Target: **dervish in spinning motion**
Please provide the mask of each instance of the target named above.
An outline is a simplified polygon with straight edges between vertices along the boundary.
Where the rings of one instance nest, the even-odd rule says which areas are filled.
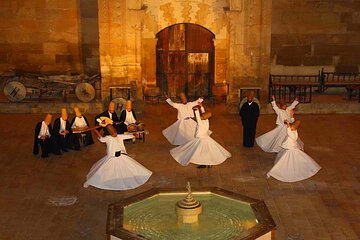
[[[178,111],[177,117],[177,121],[167,128],[162,131],[163,134],[172,145],[182,145],[195,138],[196,122],[192,119],[194,116],[193,107],[194,107],[203,101],[203,99],[199,97],[196,101],[188,102],[185,93],[181,92],[179,95],[182,103],[174,103],[171,99],[167,97],[166,102]]]
[[[124,140],[134,138],[134,136],[132,135],[117,134],[117,130],[110,124],[106,126],[109,135],[103,137],[96,129],[93,130],[98,137],[99,141],[106,144],[107,148],[107,154],[93,165],[87,176],[87,180],[84,184],[84,188],[90,185],[101,189],[112,190],[126,190],[135,188],[145,183],[149,179],[152,174],[152,172],[127,155],[127,152],[123,142]]]
[[[286,133],[287,135],[285,141],[281,145],[281,149],[277,155],[274,165],[271,170],[267,174],[267,178],[273,177],[280,181],[287,182],[294,182],[303,180],[311,177],[317,173],[321,168],[317,163],[300,148],[298,141],[298,132],[297,130],[300,125],[300,121],[296,120],[293,124],[286,120]]]
[[[284,122],[293,122],[296,120],[290,115],[293,115],[293,110],[299,102],[297,97],[290,106],[287,106],[285,101],[281,100],[280,103],[280,109],[277,105],[274,96],[272,96],[272,101],[271,103],[274,110],[277,115],[276,123],[277,127],[270,131],[256,138],[256,142],[263,151],[268,152],[278,152],[282,149],[281,145],[285,140],[287,136],[287,124],[284,124]],[[304,146],[303,142],[298,138],[297,140],[299,144],[300,149],[303,150]]]
[[[199,165],[198,168],[203,168],[207,166],[217,165],[223,163],[227,158],[231,157],[231,153],[229,152],[213,139],[209,135],[209,121],[208,119],[212,116],[211,112],[205,112],[201,102],[199,106],[195,106],[193,111],[196,119],[197,125],[196,127],[195,138],[194,138],[185,144],[170,150],[172,157],[179,163],[184,166],[186,166],[190,163]]]

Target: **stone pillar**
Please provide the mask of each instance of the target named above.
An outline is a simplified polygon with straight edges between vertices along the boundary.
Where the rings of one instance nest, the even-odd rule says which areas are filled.
[[[99,0],[99,23],[100,45],[100,61],[102,77],[102,99],[107,100],[109,96],[109,87],[112,86],[129,84],[133,81],[135,82],[137,95],[133,96],[135,99],[142,98],[141,63],[141,31],[142,25],[141,0]]]
[[[229,70],[230,92],[228,100],[230,104],[238,102],[238,89],[242,87],[247,87],[254,86],[261,87],[261,101],[267,101],[267,90],[269,69],[270,51],[271,27],[271,1],[265,0],[244,0],[240,1],[230,1],[230,8],[227,14],[229,19],[229,32],[230,36],[229,45]]]

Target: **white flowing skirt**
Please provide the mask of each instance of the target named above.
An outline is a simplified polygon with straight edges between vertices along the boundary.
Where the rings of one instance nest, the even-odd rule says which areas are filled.
[[[189,142],[183,145],[177,147],[170,150],[172,157],[179,163],[184,166],[186,166],[190,163],[201,165],[216,165],[220,164],[226,160],[227,158],[231,157],[231,153],[229,152],[209,136],[201,138],[195,138]]]
[[[162,131],[163,134],[172,145],[182,145],[186,143],[195,138],[195,134],[197,123],[192,119],[179,119],[169,127]]]
[[[275,153],[279,152],[282,148],[281,146],[287,137],[287,126],[285,125],[278,125],[277,127],[270,131],[256,138],[256,142],[257,144],[263,151],[268,152],[275,152]],[[301,150],[304,150],[304,144],[299,137],[297,141]]]
[[[101,189],[112,190],[125,190],[132,189],[138,187],[143,184],[149,179],[152,174],[152,172],[147,169],[129,156],[123,154],[119,157],[110,157],[106,156],[94,164],[91,169],[87,176],[87,180],[84,184],[84,187],[88,187],[90,185]]]
[[[315,175],[321,168],[313,159],[300,149],[282,149],[278,154],[273,167],[267,174],[268,177],[272,176],[278,180],[284,182],[295,182],[303,180],[311,177]]]

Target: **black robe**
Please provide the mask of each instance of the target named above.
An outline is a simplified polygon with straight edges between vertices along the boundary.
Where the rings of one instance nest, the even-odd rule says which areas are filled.
[[[71,132],[71,128],[70,124],[68,120],[66,120],[66,129],[69,133],[65,135],[65,137],[59,133],[60,129],[60,118],[57,118],[54,122],[54,124],[53,131],[56,139],[54,148],[56,148],[63,151],[67,151],[70,147]]]
[[[36,123],[34,134],[34,139],[33,154],[36,155],[39,153],[39,144],[42,152],[41,157],[48,157],[49,153],[60,154],[60,153],[54,146],[54,133],[52,129],[51,124],[48,125],[49,132],[51,136],[50,137],[43,140],[38,138],[38,136],[41,130],[42,122],[43,121]]]
[[[246,103],[244,103],[240,110],[240,115],[242,120],[243,130],[243,146],[248,147],[253,147],[254,145],[255,135],[256,131],[256,127],[259,115],[259,107],[257,103],[253,102],[252,102],[250,106],[247,101]]]
[[[122,110],[119,121],[121,122],[119,128],[119,132],[117,133],[123,134],[121,133],[127,132],[127,125],[124,123],[126,118],[126,109]],[[137,121],[137,118],[134,110],[131,110],[132,113],[135,120]]]
[[[113,125],[117,131],[119,133],[120,133],[119,129],[120,129],[119,123],[118,125],[119,119],[116,113],[117,112],[113,112],[111,120],[112,119],[114,123]],[[97,122],[97,119],[101,117],[101,116],[110,118],[109,112],[108,111],[104,111],[104,112],[100,114],[95,117],[95,124],[96,126],[99,125],[99,122]],[[109,133],[105,127],[102,128],[102,129],[104,133],[105,137],[107,135],[109,135]]]
[[[75,134],[71,134],[71,148],[75,149],[76,150],[80,150],[80,141],[81,133],[77,133]],[[91,131],[88,131],[82,134],[85,134],[84,144],[85,146],[90,145],[94,143],[93,140],[92,136]],[[83,117],[88,127],[90,126],[88,121],[86,117],[84,115]],[[76,118],[76,115],[72,120],[70,124],[70,126],[72,126]]]

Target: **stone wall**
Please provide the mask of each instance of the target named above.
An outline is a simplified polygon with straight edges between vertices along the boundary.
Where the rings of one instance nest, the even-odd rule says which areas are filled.
[[[84,68],[84,72],[90,75],[100,72],[99,49],[99,38],[98,15],[98,0],[80,0],[79,4],[80,18],[80,33],[79,46],[81,50],[82,56],[82,61]]]
[[[324,67],[328,70],[332,71],[336,70],[341,71],[357,71],[360,61],[360,1],[346,0],[273,0],[272,15],[271,50],[271,72],[277,74],[317,74],[318,70]]]
[[[54,0],[13,0],[11,1],[0,1],[0,73],[15,71],[44,73],[49,74],[56,74],[69,72],[76,73],[81,73],[84,71],[82,62],[86,62],[92,72],[99,68],[96,62],[97,48],[98,35],[92,27],[97,25],[97,8],[91,8],[97,1],[90,1],[68,0],[64,1]],[[80,24],[85,22],[83,32]],[[90,33],[83,33],[87,31]]]
[[[163,29],[176,23],[193,23],[203,26],[215,34],[215,82],[227,82],[230,86],[229,101],[237,101],[237,89],[242,86],[262,86],[264,96],[267,90],[267,76],[269,71],[271,18],[271,1],[265,0],[195,0],[191,1],[171,0],[99,0],[100,61],[102,77],[102,98],[107,99],[109,95],[109,86],[115,85],[129,84],[134,81],[138,89],[137,97],[142,98],[141,90],[144,84],[156,84],[156,34]]]

